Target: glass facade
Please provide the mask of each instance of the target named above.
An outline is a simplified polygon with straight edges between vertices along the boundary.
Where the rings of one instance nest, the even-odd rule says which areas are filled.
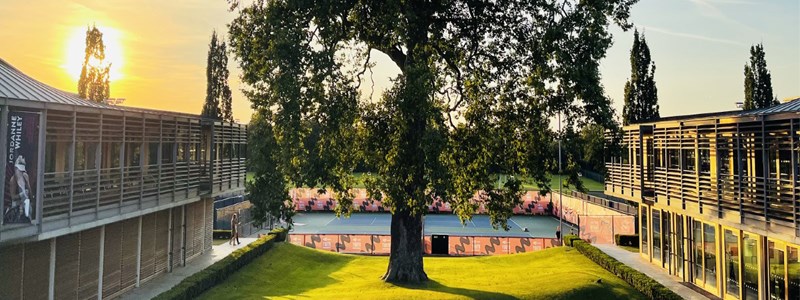
[[[652,237],[653,249],[653,258],[657,258],[663,262],[661,253],[661,213],[657,210],[652,210],[652,231],[653,239]]]
[[[662,230],[663,248],[662,246],[664,261],[663,259],[664,264],[663,265],[671,271],[672,270],[671,259],[673,253],[671,250],[671,229],[670,216],[669,212],[662,212]]]
[[[789,246],[787,251],[788,279],[788,291],[789,299],[800,299],[800,261],[798,256],[799,254],[799,248]]]
[[[768,268],[769,274],[768,278],[769,292],[769,299],[776,300],[785,300],[786,288],[785,271],[786,265],[784,248],[772,241],[768,241],[768,249],[769,263]]]
[[[702,222],[694,220],[692,223],[692,245],[693,267],[693,277],[701,283],[703,279],[703,246],[702,241],[703,233]]]
[[[640,229],[641,237],[641,252],[645,254],[649,254],[648,239],[648,220],[647,216],[648,212],[648,208],[643,206],[640,213],[641,217],[641,231]]]
[[[709,224],[703,224],[704,253],[705,261],[705,285],[712,287],[716,287],[717,281],[716,254],[716,234],[715,227]]]
[[[726,277],[726,287],[725,285],[726,294],[734,297],[735,298],[739,298],[740,279],[739,262],[740,260],[738,243],[739,239],[738,235],[731,231],[726,229],[724,236],[725,263]]]
[[[683,217],[679,215],[676,215],[675,220],[675,225],[676,239],[675,243],[676,247],[676,275],[682,278],[684,271],[684,263],[685,259],[684,254],[684,248]]]
[[[742,243],[743,244],[742,259],[744,276],[743,296],[744,299],[758,299],[758,283],[759,275],[758,242],[755,236],[744,233]]]

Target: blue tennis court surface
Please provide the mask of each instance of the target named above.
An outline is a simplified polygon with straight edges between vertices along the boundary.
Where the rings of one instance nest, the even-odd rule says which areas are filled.
[[[555,238],[555,231],[559,224],[559,220],[549,216],[515,216],[507,222],[511,230],[495,229],[490,225],[489,215],[476,215],[463,225],[455,214],[433,214],[425,216],[424,222],[424,235],[440,234],[445,235],[474,236],[533,237]],[[391,215],[387,213],[354,213],[348,218],[338,218],[332,213],[303,213],[294,216],[294,227],[290,233],[303,234],[377,234],[386,235],[390,234]],[[565,224],[564,227],[568,234],[571,228]],[[526,233],[524,228],[529,229]]]

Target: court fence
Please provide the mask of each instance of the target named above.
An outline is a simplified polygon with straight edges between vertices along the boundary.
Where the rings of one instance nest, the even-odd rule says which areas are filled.
[[[472,256],[509,254],[530,252],[544,249],[559,245],[558,239],[552,238],[516,237],[457,236],[447,236],[446,253],[436,251],[432,236],[424,236],[424,254],[439,254],[455,256]],[[387,235],[340,234],[289,234],[290,243],[317,249],[342,253],[378,255],[389,255],[391,248],[391,237]]]

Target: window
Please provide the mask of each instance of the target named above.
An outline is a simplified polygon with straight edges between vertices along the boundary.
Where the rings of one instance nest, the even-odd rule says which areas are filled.
[[[102,160],[101,161],[101,168],[104,169],[112,168],[116,168],[120,167],[120,155],[121,147],[120,143],[116,142],[110,143],[104,143],[101,156]]]
[[[56,172],[56,156],[59,154],[56,150],[57,146],[56,142],[47,142],[45,146],[45,167],[44,172],[49,173]]]
[[[155,142],[150,142],[152,143],[148,143],[147,164],[150,165],[154,165],[158,164],[158,157],[159,143]]]
[[[738,235],[731,231],[726,229],[724,238],[725,263],[724,267],[726,271],[725,289],[727,294],[738,298],[739,294],[740,279],[739,272],[739,266]]]
[[[680,156],[679,151],[681,150],[675,149],[668,149],[668,168],[670,169],[674,169],[679,170],[680,168]]]
[[[173,155],[175,155],[174,150],[175,144],[173,143],[162,143],[162,159],[161,163],[164,164],[171,164],[174,162]]]
[[[652,226],[653,238],[652,236],[653,242],[653,257],[661,260],[661,216],[660,211],[656,210],[652,210]]]
[[[788,261],[787,262],[790,267],[788,282],[788,299],[800,299],[800,261],[798,255],[798,248],[790,246],[787,252]]]
[[[188,144],[182,143],[177,144],[178,148],[177,149],[177,154],[176,158],[178,162],[183,162],[187,161],[188,155]]]
[[[779,150],[778,156],[779,158],[778,165],[779,179],[787,180],[791,180],[792,173],[791,158],[791,150]]]
[[[711,167],[711,162],[710,149],[700,149],[699,152],[700,168],[700,172],[703,173],[710,173]]]
[[[732,175],[731,170],[730,151],[726,149],[721,149],[717,151],[717,153],[719,160],[719,174],[722,175]]]
[[[716,254],[716,237],[715,226],[707,224],[703,224],[703,237],[705,264],[705,283],[707,286],[716,287],[717,285]]]
[[[759,265],[758,246],[757,237],[749,234],[743,234],[743,243],[742,260],[744,273],[743,276],[743,298],[747,300],[754,300],[758,299],[758,289],[759,273],[758,275]]]
[[[695,169],[695,150],[693,149],[683,149],[685,150],[681,150],[682,154],[681,156],[683,160],[683,170],[690,171],[694,171]]]
[[[648,209],[642,205],[640,214],[641,216],[641,228],[640,232],[641,236],[641,249],[642,253],[647,254],[649,253],[648,242],[648,220],[647,215]]]
[[[74,170],[79,171],[97,169],[96,158],[97,143],[90,142],[86,142],[78,141],[75,145],[75,161]]]
[[[769,272],[768,281],[769,289],[769,299],[785,299],[786,290],[785,285],[786,281],[785,266],[785,259],[784,252],[785,248],[772,241],[768,241]]]
[[[702,244],[703,232],[702,223],[698,221],[694,220],[692,223],[692,252],[694,267],[693,272],[694,278],[702,280],[703,276],[703,242]]]
[[[136,167],[141,165],[140,157],[141,155],[141,145],[137,143],[132,143],[134,144],[128,143],[126,149],[125,158],[128,166]]]

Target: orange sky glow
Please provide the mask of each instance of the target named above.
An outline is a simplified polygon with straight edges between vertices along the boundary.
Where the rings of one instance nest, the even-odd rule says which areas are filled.
[[[86,26],[94,24],[103,32],[107,58],[111,65],[111,98],[126,98],[124,105],[199,114],[202,107],[206,89],[205,64],[211,32],[215,29],[221,34],[225,35],[226,25],[235,15],[226,11],[227,5],[225,0],[201,1],[21,1],[9,0],[0,5],[0,57],[23,72],[47,84],[69,92],[76,92],[83,59]],[[249,122],[252,111],[248,102],[240,92],[238,74],[232,56],[228,61],[231,74],[229,81],[233,94],[233,117],[241,122]]]

